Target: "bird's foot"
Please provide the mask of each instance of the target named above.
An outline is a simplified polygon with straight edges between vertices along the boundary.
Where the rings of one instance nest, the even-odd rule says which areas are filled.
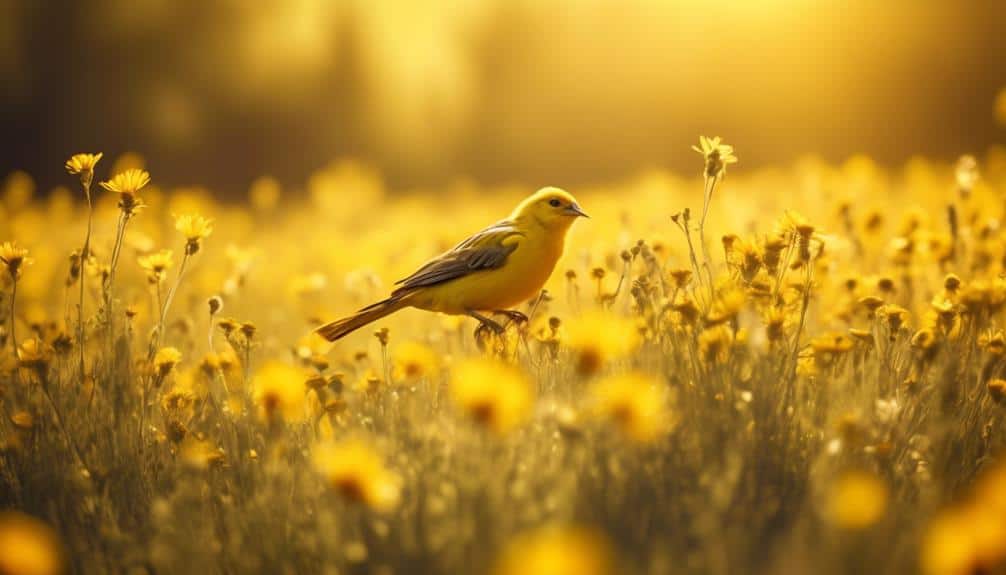
[[[487,318],[484,320],[479,320],[480,322],[474,331],[473,336],[479,348],[484,351],[488,342],[492,341],[493,335],[497,338],[502,338],[505,333],[505,328],[497,322]]]
[[[520,327],[530,322],[528,316],[521,312],[514,310],[496,310],[492,312],[495,315],[500,315],[507,318],[507,325],[514,324]]]

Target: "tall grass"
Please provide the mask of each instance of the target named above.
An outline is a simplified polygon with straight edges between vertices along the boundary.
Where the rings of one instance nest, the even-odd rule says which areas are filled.
[[[1004,567],[1006,548],[979,545],[976,521],[956,523],[958,564],[932,535],[934,521],[965,507],[984,468],[992,468],[1003,435],[1006,157],[993,153],[964,194],[955,189],[953,169],[936,161],[885,172],[863,157],[836,167],[808,161],[785,170],[688,180],[657,173],[576,192],[594,219],[578,226],[546,292],[522,309],[533,319],[482,351],[471,337],[472,324],[407,310],[332,347],[309,335],[312,326],[382,296],[390,282],[463,236],[495,220],[528,190],[444,189],[436,194],[384,194],[379,177],[352,162],[329,168],[274,203],[218,204],[206,190],[159,190],[153,184],[138,195],[148,207],[130,214],[128,230],[110,194],[95,197],[79,277],[85,321],[66,326],[60,289],[68,254],[81,245],[91,210],[65,210],[45,197],[21,206],[9,202],[2,229],[31,250],[36,265],[21,270],[0,377],[0,506],[43,519],[57,534],[72,572],[558,573],[536,568],[534,538],[594,567],[596,573],[964,572]],[[200,213],[215,218],[214,234],[185,257],[167,305],[135,258],[186,240],[173,229],[171,213]],[[587,528],[589,545],[540,535],[542,526]],[[505,549],[528,558],[515,572]],[[485,366],[462,370],[469,358],[485,357]],[[699,222],[679,214],[686,208],[703,211]],[[957,213],[953,226],[943,217],[948,205]],[[4,302],[16,285],[5,279]]]

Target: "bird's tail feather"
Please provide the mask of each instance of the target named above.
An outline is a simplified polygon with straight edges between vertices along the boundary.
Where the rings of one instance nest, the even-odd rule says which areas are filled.
[[[401,296],[394,296],[363,308],[354,314],[345,318],[337,320],[316,328],[316,332],[328,341],[333,342],[345,336],[406,306],[407,302]]]

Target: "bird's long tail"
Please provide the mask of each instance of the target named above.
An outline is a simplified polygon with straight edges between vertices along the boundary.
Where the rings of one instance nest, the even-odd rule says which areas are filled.
[[[327,340],[333,342],[364,326],[380,319],[408,305],[405,298],[398,296],[393,296],[363,308],[354,314],[345,318],[334,321],[319,327],[314,331]]]

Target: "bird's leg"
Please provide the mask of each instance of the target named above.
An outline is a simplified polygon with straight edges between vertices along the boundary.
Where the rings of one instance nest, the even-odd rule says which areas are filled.
[[[498,336],[502,335],[505,331],[504,327],[495,321],[473,310],[468,310],[467,314],[480,322],[474,333],[475,340],[480,342],[487,329],[491,331]]]
[[[519,326],[528,322],[529,320],[528,316],[521,312],[514,310],[495,310],[491,313],[495,315],[501,315],[507,318],[509,323],[513,323]]]

